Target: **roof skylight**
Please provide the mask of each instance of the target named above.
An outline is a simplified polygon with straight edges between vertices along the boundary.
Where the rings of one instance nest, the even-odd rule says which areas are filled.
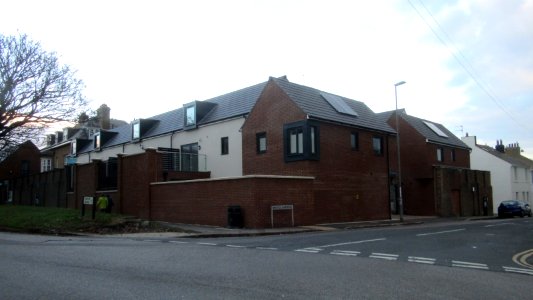
[[[323,92],[321,92],[321,96],[338,112],[344,114],[350,115],[353,116],[358,116],[358,115],[341,97]]]
[[[425,125],[429,127],[432,131],[441,137],[449,138],[447,137],[449,136],[445,133],[434,124],[426,121],[423,121]]]

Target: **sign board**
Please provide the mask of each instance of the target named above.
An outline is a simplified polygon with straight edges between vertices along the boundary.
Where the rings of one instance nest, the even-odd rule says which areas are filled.
[[[83,204],[86,205],[93,205],[94,201],[93,197],[84,197],[83,200]]]
[[[271,225],[273,229],[274,227],[274,211],[285,210],[291,210],[291,211],[292,226],[294,227],[294,206],[292,205],[272,205],[271,208]]]
[[[293,209],[293,205],[274,205],[270,207],[272,208],[270,209],[275,210],[291,210]]]

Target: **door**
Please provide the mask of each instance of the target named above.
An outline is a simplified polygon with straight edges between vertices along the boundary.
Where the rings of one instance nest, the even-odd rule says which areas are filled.
[[[181,171],[197,172],[198,170],[198,152],[199,150],[198,143],[191,143],[193,144],[182,145],[181,148]]]

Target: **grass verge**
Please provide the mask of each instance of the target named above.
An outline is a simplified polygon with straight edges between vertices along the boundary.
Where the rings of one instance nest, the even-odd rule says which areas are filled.
[[[9,205],[0,205],[0,228],[7,230],[18,231],[22,232],[62,234],[70,232],[97,232],[99,228],[109,227],[123,222],[124,216],[121,215],[97,213],[94,220],[91,219],[91,212],[86,213],[85,217],[82,218],[79,210],[60,208],[55,208]]]

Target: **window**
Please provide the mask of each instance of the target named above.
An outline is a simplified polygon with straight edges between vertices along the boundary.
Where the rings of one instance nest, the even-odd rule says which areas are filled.
[[[135,123],[132,126],[132,139],[135,140],[140,139],[141,135],[141,126],[140,121]]]
[[[444,160],[444,154],[443,156],[444,151],[443,148],[437,148],[437,161],[439,162],[443,162]]]
[[[451,161],[455,162],[456,160],[456,156],[455,149],[452,149],[451,152]]]
[[[382,137],[373,137],[372,142],[373,150],[376,156],[381,156],[383,155],[383,141]]]
[[[44,158],[42,159],[41,160],[41,172],[46,172],[52,170],[52,159],[48,158]]]
[[[72,140],[71,147],[71,153],[72,155],[76,155],[77,153],[77,142],[75,139],[73,142]]]
[[[21,163],[21,176],[25,176],[30,175],[30,162],[27,160],[22,160]]]
[[[94,136],[94,146],[95,150],[100,150],[101,146],[101,134],[98,134]]]
[[[259,154],[266,153],[267,149],[267,143],[266,132],[256,133],[256,141],[257,153]]]
[[[358,150],[359,146],[358,132],[352,132],[350,136],[350,142],[352,151],[353,150]]]
[[[284,125],[284,145],[285,159],[286,161],[309,160],[319,160],[319,127],[311,121],[302,121]],[[265,136],[265,152],[266,150],[266,134]]]
[[[229,152],[229,141],[228,137],[222,137],[221,140],[221,155],[227,155]]]
[[[196,106],[194,105],[189,106],[185,107],[185,127],[189,127],[197,125],[196,124]]]
[[[288,131],[289,133],[289,154],[292,155],[296,155],[303,154],[303,130],[302,126],[297,128],[293,128]]]

